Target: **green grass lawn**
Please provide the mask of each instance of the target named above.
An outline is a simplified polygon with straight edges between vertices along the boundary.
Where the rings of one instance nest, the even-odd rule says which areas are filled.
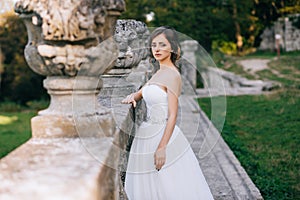
[[[299,81],[300,54],[283,55],[279,60],[273,60],[269,63],[270,69],[258,74],[262,79],[277,80],[283,84],[283,88],[269,95],[245,96],[237,96],[227,97],[227,110],[226,119],[222,133],[223,138],[228,144],[243,166],[266,200],[300,199],[300,150],[300,92]],[[211,98],[205,98],[203,99],[198,99],[200,107],[210,116]],[[280,78],[273,74],[271,70],[276,70],[284,75]]]
[[[6,155],[14,149],[22,144],[30,138],[31,136],[30,119],[37,114],[35,113],[37,112],[30,111],[28,112],[0,112],[0,158]]]
[[[48,99],[43,101],[36,101],[28,102],[28,105],[26,107],[10,102],[1,102],[0,105],[0,158],[4,157],[10,152],[28,140],[31,136],[31,130],[30,121],[32,117],[37,115],[37,111],[46,108],[49,103]]]
[[[227,112],[225,124],[221,134],[235,154],[251,178],[260,190],[265,199],[295,199],[296,193],[300,194],[299,174],[300,164],[300,153],[299,149],[300,143],[300,136],[299,132],[300,126],[300,114],[297,108],[300,104],[300,100],[292,95],[280,92],[269,96],[260,95],[258,96],[245,96],[227,97]],[[199,99],[200,107],[207,113],[209,113],[210,103],[210,99]]]

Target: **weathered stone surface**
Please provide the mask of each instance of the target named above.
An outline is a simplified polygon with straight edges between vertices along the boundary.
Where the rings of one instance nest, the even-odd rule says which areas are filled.
[[[107,167],[102,163],[96,160],[87,150],[83,145],[81,139],[65,138],[56,138],[52,139],[38,138],[33,138],[0,161],[0,178],[1,182],[0,193],[0,199],[7,200],[14,200],[18,199],[27,200],[40,199],[47,200],[66,199],[64,200],[85,199],[95,200],[102,199],[116,199],[118,195],[116,182],[117,174],[115,169]],[[114,160],[117,166],[117,155],[110,151],[111,147],[111,143],[105,142],[95,142],[94,145],[101,153],[105,153],[108,158]],[[86,140],[94,141],[94,138],[87,138]]]
[[[197,86],[196,84],[197,78],[197,71],[196,56],[195,52],[197,51],[199,45],[197,41],[193,40],[187,40],[180,43],[181,47],[182,56],[181,61],[181,73],[185,79],[189,81],[190,84],[194,89],[195,90]],[[185,91],[186,95],[187,94],[186,92],[188,91]]]
[[[124,9],[125,5],[123,0],[100,1],[84,0],[78,1],[70,0],[62,1],[54,0],[48,1],[26,0],[19,0],[15,5],[15,10],[23,18],[29,34],[29,40],[25,50],[25,57],[30,67],[36,72],[45,76],[54,75],[60,75],[75,76],[81,68],[89,67],[91,65],[102,64],[96,68],[102,70],[97,74],[102,74],[107,68],[112,67],[115,60],[118,52],[114,40],[111,39],[104,43],[103,42],[112,36],[114,32],[114,28],[117,18]],[[101,62],[101,60],[111,58],[111,62]],[[89,75],[93,75],[91,72]]]
[[[119,55],[114,67],[114,69],[125,68],[129,68],[136,67],[141,60],[146,58],[148,54],[148,38],[150,34],[146,24],[140,21],[132,20],[117,20],[116,28],[115,32],[114,37],[119,47]]]
[[[207,96],[230,95],[253,94],[260,94],[268,88],[274,89],[282,86],[278,83],[273,81],[251,80],[245,78],[235,74],[218,68],[212,67],[207,67],[202,70],[201,75],[205,81],[205,89],[197,89],[197,94],[201,96]]]
[[[274,29],[269,27],[267,27],[260,36],[260,37],[262,40],[259,47],[260,50],[275,50],[275,40]]]
[[[79,1],[73,0],[67,0],[63,1],[55,0],[48,1],[42,0],[43,1],[35,0],[18,0],[15,6],[15,11],[22,14],[33,13],[37,16],[33,19],[34,25],[42,26],[41,27],[43,39],[53,41],[53,40],[78,41],[90,38],[95,38],[99,37],[103,40],[112,35],[113,31],[114,21],[112,21],[106,16],[113,15],[119,15],[125,8],[125,4],[123,0],[104,0],[106,1],[98,0],[94,1],[90,0],[83,0]]]
[[[94,135],[99,133],[91,133],[92,127],[95,128],[98,123],[97,118],[109,117],[108,111],[100,107],[97,101],[97,96],[102,86],[102,82],[99,76],[112,67],[118,56],[118,47],[113,37],[114,29],[117,18],[125,8],[124,0],[109,0],[105,1],[97,0],[86,0],[76,1],[70,0],[64,1],[52,0],[48,1],[26,0],[19,0],[15,5],[15,10],[23,18],[29,34],[29,40],[25,50],[25,57],[30,67],[36,72],[49,77],[44,81],[44,85],[51,97],[50,107],[45,110],[39,112],[39,116],[32,120],[33,136],[46,137],[51,131],[55,137],[73,137],[79,135],[74,130],[79,131],[88,124],[90,135]],[[106,126],[105,130],[100,130],[110,132],[110,127]],[[104,127],[103,122],[100,126]]]
[[[104,119],[113,120],[110,122],[103,122],[98,118],[99,123],[96,129],[88,123],[84,123],[86,126],[79,130],[68,132],[72,134],[84,133],[87,136],[77,135],[70,137],[53,135],[53,133],[60,131],[50,130],[48,136],[44,136],[37,132],[38,136],[33,138],[0,161],[0,177],[1,181],[0,194],[0,199],[14,200],[17,199],[50,199],[73,199],[96,199],[115,199],[126,198],[120,176],[126,169],[127,158],[131,141],[135,131],[135,122],[140,122],[143,117],[145,108],[142,108],[142,102],[138,103],[139,112],[135,112],[130,105],[120,103],[124,96],[108,98],[106,97],[99,97],[99,101],[102,107],[106,107],[112,115],[109,119],[106,115]],[[54,128],[58,126],[54,124],[60,120],[51,120],[47,122]],[[99,134],[92,134],[95,130],[99,130]],[[108,131],[100,132],[99,127]],[[100,127],[107,124],[107,128]],[[89,120],[87,115],[85,120]]]
[[[278,42],[280,47],[280,48],[285,50],[286,51],[295,51],[300,50],[300,28],[293,25],[300,18],[300,14],[293,14],[295,15],[291,15],[281,18],[280,18],[276,21],[272,27],[269,27],[265,29],[261,36],[262,40],[259,47],[260,50],[276,50],[276,34],[281,36],[280,37]]]
[[[119,136],[119,152],[120,156],[118,169],[119,175],[119,199],[127,199],[124,189],[125,171],[126,173],[127,161],[131,144],[137,127],[142,121],[146,115],[146,109],[145,105],[143,101],[139,101],[135,109],[132,108],[132,105],[128,104],[121,104],[120,102],[129,94],[136,91],[148,80],[149,76],[148,66],[146,67],[149,63],[144,60],[139,63],[138,67],[131,66],[130,73],[126,74],[110,73],[102,76],[103,82],[103,88],[98,96],[98,100],[101,106],[108,108],[112,114],[116,129],[116,133],[115,134]]]
[[[15,9],[24,20],[29,34],[29,41],[25,49],[25,57],[30,67],[37,73],[47,76],[44,85],[51,97],[50,105],[46,110],[40,111],[38,116],[32,119],[32,126],[33,138],[0,161],[0,177],[1,181],[0,194],[0,199],[92,199],[118,199],[119,193],[119,181],[118,164],[120,152],[118,130],[109,108],[101,107],[97,99],[102,83],[99,76],[112,67],[118,56],[118,48],[112,36],[114,32],[114,26],[117,18],[124,9],[124,0],[82,0],[78,1],[70,0],[63,1],[55,0],[20,0],[15,4]],[[128,113],[128,108],[124,115],[119,115],[121,122],[125,120]]]
[[[149,32],[147,26],[142,22],[134,20],[117,20],[116,29],[114,34],[114,38],[117,43],[119,48],[119,52],[118,57],[113,67],[109,70],[104,73],[100,78],[104,80],[104,84],[100,94],[100,96],[111,96],[109,97],[123,96],[127,95],[131,93],[136,89],[134,84],[138,80],[130,80],[129,74],[138,74],[136,73],[130,73],[138,67],[141,68],[143,67],[139,64],[142,60],[146,58],[148,54],[148,50],[146,47],[148,40]],[[146,67],[137,77],[141,82],[145,82],[145,75]]]

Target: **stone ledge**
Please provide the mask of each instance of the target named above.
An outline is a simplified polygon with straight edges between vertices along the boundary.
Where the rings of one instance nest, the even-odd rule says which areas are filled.
[[[114,199],[111,197],[119,195],[117,193],[106,196],[111,190],[116,192],[115,178],[118,176],[115,170],[104,165],[95,159],[84,147],[81,138],[54,138],[50,139],[40,138],[33,138],[9,154],[0,161],[0,178],[1,182],[0,193],[0,199],[7,200],[15,200],[19,199],[26,200],[38,199],[49,200],[57,200],[62,199],[66,200],[83,199]],[[115,157],[110,150],[111,146],[104,141],[100,147],[103,155],[103,149],[108,154]],[[96,138],[86,138],[92,141]],[[106,179],[100,178],[105,176]],[[99,185],[102,185],[100,189]]]
[[[116,97],[115,99],[118,103],[114,105],[114,111],[108,119],[115,121],[115,126],[111,127],[113,134],[102,134],[96,137],[93,135],[89,137],[48,137],[32,138],[5,157],[0,160],[0,179],[1,183],[0,192],[0,200],[37,200],[41,199],[50,200],[79,200],[120,199],[120,195],[126,198],[123,189],[122,181],[120,181],[120,171],[125,167],[119,163],[125,163],[126,153],[121,153],[126,149],[129,133],[134,131],[132,116],[138,121],[140,117],[138,113],[133,111],[131,105],[120,104],[122,97]],[[111,101],[100,97],[99,101],[104,106],[109,106]],[[137,104],[140,108],[141,103]]]

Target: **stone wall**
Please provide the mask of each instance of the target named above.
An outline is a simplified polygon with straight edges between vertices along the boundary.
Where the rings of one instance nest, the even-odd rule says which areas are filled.
[[[298,25],[300,18],[300,14],[296,14],[288,17],[283,18],[279,18],[274,24],[274,25],[265,29],[261,36],[262,40],[260,45],[259,48],[261,50],[270,50],[274,51],[276,48],[276,40],[275,38],[276,34],[280,36],[278,40],[280,47],[281,48],[286,51],[295,51],[300,50],[300,28],[295,25],[298,19]]]

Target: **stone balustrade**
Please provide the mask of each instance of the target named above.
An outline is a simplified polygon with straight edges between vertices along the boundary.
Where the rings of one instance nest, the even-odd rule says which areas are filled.
[[[147,54],[147,38],[149,34],[145,24],[132,20],[116,20],[125,7],[124,0],[109,0],[105,1],[97,0],[68,0],[64,1],[56,0],[18,0],[15,9],[24,20],[29,33],[29,41],[25,49],[25,57],[29,65],[34,71],[47,77],[43,84],[52,98],[48,108],[39,112],[37,116],[32,119],[32,138],[7,156],[0,160],[0,199],[11,200],[20,199],[24,200],[41,199],[45,200],[60,199],[86,199],[93,200],[126,199],[126,194],[122,191],[128,153],[136,128],[146,115],[145,107],[142,101],[138,103],[138,107],[134,109],[129,105],[120,103],[124,96],[133,91],[137,91],[149,78],[153,71],[146,60]],[[187,46],[183,47],[186,57],[193,52],[188,48],[195,42],[186,42]],[[187,70],[185,79],[196,76],[194,70]],[[194,65],[196,60],[193,56],[186,60]],[[183,112],[196,114],[191,107]],[[216,197],[222,192],[214,188]],[[195,90],[195,81],[193,77],[192,86]],[[188,100],[184,105],[193,105]]]
[[[250,80],[246,78],[224,70],[218,68],[212,67],[206,67],[201,70],[201,75],[206,82],[204,89],[197,89],[198,95],[203,96],[208,96],[231,95],[255,94],[261,94],[262,92],[266,92],[281,87],[280,83],[274,81]],[[213,85],[217,82],[219,82],[220,87],[210,87],[207,85]]]
[[[24,21],[28,31],[28,43],[25,49],[25,57],[31,69],[35,72],[48,77],[44,80],[44,86],[50,95],[51,99],[49,107],[41,111],[31,121],[33,137],[27,142],[4,158],[0,160],[0,176],[1,182],[0,199],[92,199],[119,199],[119,191],[122,186],[119,177],[119,161],[130,136],[134,131],[134,123],[139,117],[130,109],[131,105],[121,105],[120,101],[129,90],[137,90],[143,83],[142,78],[130,84],[131,87],[122,93],[116,92],[116,96],[108,101],[105,95],[98,97],[101,89],[115,82],[118,73],[110,73],[109,77],[103,78],[103,74],[111,69],[120,68],[130,70],[137,65],[146,55],[137,57],[136,53],[125,58],[126,65],[119,65],[120,54],[119,45],[116,40],[114,31],[120,29],[120,22],[115,29],[118,15],[126,8],[123,0],[110,0],[106,1],[96,0],[65,1],[53,0],[48,1],[26,0],[19,0],[14,7]],[[140,44],[133,47],[137,48],[144,44],[146,28],[144,24],[130,20],[131,25],[137,24],[134,31],[138,34]],[[140,70],[139,74],[145,78],[147,73]],[[114,102],[114,111],[109,105]],[[127,41],[129,48],[134,45]],[[137,49],[131,49],[133,53]]]

